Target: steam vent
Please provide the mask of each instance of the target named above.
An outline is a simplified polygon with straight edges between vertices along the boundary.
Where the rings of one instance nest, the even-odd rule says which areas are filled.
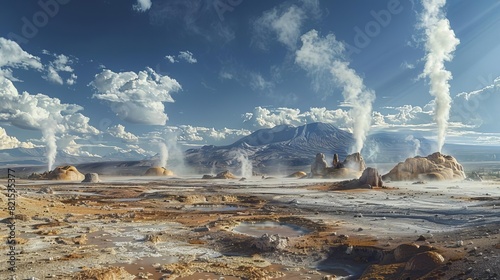
[[[462,165],[458,163],[454,157],[437,152],[425,157],[419,157],[409,158],[404,162],[399,163],[388,173],[383,176],[383,181],[401,181],[424,180],[435,180],[439,181],[446,180],[461,180],[465,179],[465,174]]]
[[[147,176],[174,176],[174,173],[170,170],[167,169],[163,167],[151,167],[146,171],[144,175]]]

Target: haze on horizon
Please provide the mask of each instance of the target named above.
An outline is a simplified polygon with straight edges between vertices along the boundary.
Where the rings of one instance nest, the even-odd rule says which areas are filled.
[[[478,2],[433,0],[407,2],[395,0],[373,1],[349,1],[291,0],[280,2],[257,1],[185,0],[92,1],[41,0],[28,3],[8,2],[0,12],[0,149],[46,147],[49,168],[55,163],[57,150],[77,156],[104,157],[108,154],[134,152],[148,157],[162,152],[162,162],[176,149],[209,144],[228,144],[258,129],[284,124],[297,126],[313,122],[329,123],[354,133],[353,151],[361,151],[367,134],[379,131],[399,132],[411,137],[416,133],[438,142],[438,151],[444,143],[465,143],[479,145],[500,145],[497,104],[500,100],[500,39],[499,2],[492,0]]]

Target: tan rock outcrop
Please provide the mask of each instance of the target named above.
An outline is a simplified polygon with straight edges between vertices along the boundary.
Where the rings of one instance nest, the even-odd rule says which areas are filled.
[[[86,177],[76,169],[76,167],[69,165],[66,166],[60,166],[51,171],[42,173],[43,174],[37,174],[35,173],[30,175],[28,179],[52,180],[73,181],[81,181]]]
[[[456,159],[451,156],[442,154],[437,152],[426,157],[419,157],[409,158],[404,162],[399,163],[387,174],[382,177],[384,181],[401,181],[424,180],[461,180],[465,179],[465,174],[462,165],[458,163]]]
[[[212,175],[203,175],[202,179],[237,179],[237,177],[229,171],[227,170],[225,171],[223,171],[214,176]]]

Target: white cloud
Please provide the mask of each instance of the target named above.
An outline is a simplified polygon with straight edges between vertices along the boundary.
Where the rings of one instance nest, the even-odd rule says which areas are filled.
[[[174,102],[171,93],[181,90],[181,86],[175,79],[157,74],[153,69],[148,68],[144,71],[136,72],[124,72],[116,73],[109,70],[104,70],[100,74],[96,75],[94,81],[90,84],[99,92],[92,97],[105,101],[110,105],[111,109],[120,118],[126,121],[133,123],[155,125],[164,125],[168,119],[167,115],[164,111],[164,102]]]
[[[164,57],[171,63],[173,63],[177,62],[175,59],[175,57],[170,55],[168,55]]]
[[[194,56],[192,52],[188,51],[180,51],[178,55],[177,56],[169,55],[165,56],[166,59],[171,63],[176,63],[182,60],[188,63],[192,64],[197,63],[197,59]]]
[[[61,76],[61,72],[71,73],[69,77],[66,81],[67,85],[72,85],[76,83],[77,76],[74,72],[74,70],[71,66],[75,61],[69,57],[63,54],[53,54],[46,50],[42,52],[47,55],[53,56],[55,59],[47,65],[46,69],[47,73],[43,78],[49,81],[60,85],[64,85],[64,80]]]
[[[32,143],[28,142],[23,142],[19,141],[16,137],[10,136],[9,136],[4,128],[0,127],[0,150],[5,149],[9,149],[21,147],[22,148],[32,148],[36,146]]]
[[[3,104],[0,108],[0,121],[8,122],[15,126],[26,129],[35,130],[43,130],[50,124],[56,132],[63,133],[68,132],[82,134],[97,134],[98,130],[89,125],[89,118],[79,113],[83,109],[80,105],[62,103],[59,99],[50,97],[43,94],[32,95],[26,92],[20,94],[10,80],[0,76],[0,104]]]
[[[407,62],[408,61],[405,61],[401,63],[400,67],[403,69],[414,69],[415,67],[415,65]]]
[[[267,81],[260,73],[250,73],[250,85],[253,90],[258,91],[266,90],[270,89],[274,87],[274,85],[271,81]]]
[[[303,1],[299,1],[299,5],[292,4],[292,5],[286,3],[272,9],[266,11],[259,17],[253,21],[253,34],[252,43],[260,49],[267,50],[270,40],[274,39],[283,44],[289,49],[292,50],[296,49],[298,40],[300,36],[302,27],[306,19],[310,17],[318,18],[321,14],[319,7],[319,2],[316,0],[307,0]]]
[[[126,142],[129,142],[134,143],[138,141],[138,137],[133,134],[129,132],[125,131],[125,127],[122,125],[119,124],[108,128],[107,131],[111,136],[118,138]]]
[[[179,55],[178,56],[179,59],[182,59],[191,64],[196,63],[197,63],[197,59],[195,57],[194,59],[193,53],[192,53],[189,51],[180,51]]]
[[[134,10],[140,12],[145,12],[149,10],[151,8],[152,4],[151,0],[137,0],[137,2],[133,7]]]
[[[234,75],[233,74],[228,72],[229,71],[225,71],[221,70],[219,73],[219,78],[222,80],[230,80],[234,79]]]
[[[72,73],[70,77],[66,80],[66,83],[69,85],[74,85],[76,83],[76,79],[78,78],[76,74]]]
[[[43,66],[40,61],[40,58],[32,55],[24,51],[16,42],[0,37],[0,75],[14,81],[18,80],[12,76],[12,70],[8,68],[18,68],[25,69],[32,68],[38,70],[42,70]]]
[[[453,100],[450,115],[450,121],[459,122],[469,125],[473,125],[476,129],[484,131],[496,131],[500,130],[500,122],[497,121],[500,117],[500,113],[498,109],[498,104],[500,104],[500,77],[497,77],[492,84],[478,90],[467,93],[459,93]]]
[[[346,129],[351,125],[352,120],[348,112],[341,109],[333,110],[329,110],[325,108],[311,108],[307,111],[301,113],[299,109],[282,107],[273,109],[264,108],[259,106],[260,107],[255,107],[253,113],[246,113],[242,115],[244,122],[249,123],[254,127],[259,128],[271,128],[278,125],[289,125],[298,126],[314,122],[330,123],[342,129]]]
[[[141,137],[141,139],[148,139],[145,141],[151,141],[151,139],[161,140],[163,141],[167,138],[176,138],[171,140],[178,141],[184,145],[216,144],[229,144],[239,139],[244,136],[249,135],[251,131],[244,129],[232,129],[228,128],[218,129],[206,127],[187,125],[180,125],[178,126],[167,126],[163,128],[163,131],[155,131],[148,133]]]

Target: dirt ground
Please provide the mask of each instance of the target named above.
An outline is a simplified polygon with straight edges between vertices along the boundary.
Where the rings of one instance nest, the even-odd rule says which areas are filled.
[[[500,186],[499,182],[399,183],[388,183],[386,189],[338,190],[334,181],[272,178],[268,180],[252,178],[244,182],[236,180],[202,180],[195,178],[162,179],[146,177],[103,177],[101,183],[90,184],[18,180],[16,186],[18,195],[15,208],[16,273],[8,272],[9,212],[2,206],[0,232],[2,259],[0,263],[0,279],[77,279],[347,279],[500,279]],[[7,183],[4,179],[0,198],[6,206]]]

